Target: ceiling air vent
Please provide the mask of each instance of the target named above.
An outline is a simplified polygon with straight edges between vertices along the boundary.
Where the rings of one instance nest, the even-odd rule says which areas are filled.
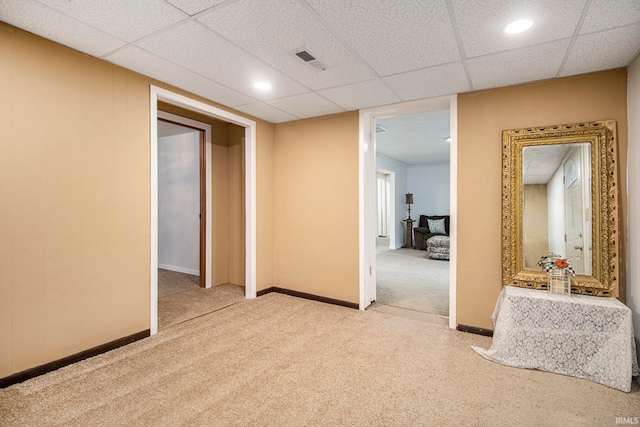
[[[375,129],[376,131],[376,133],[388,133],[388,130],[384,127],[381,125],[376,125]]]
[[[298,49],[292,53],[302,60],[308,65],[319,71],[325,70],[328,67],[320,61],[312,54],[308,51],[304,48]]]

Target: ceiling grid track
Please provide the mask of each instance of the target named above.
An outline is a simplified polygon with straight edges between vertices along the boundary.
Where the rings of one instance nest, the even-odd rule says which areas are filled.
[[[400,100],[403,100],[389,84],[372,68],[370,64],[365,61],[340,35],[336,33],[330,25],[326,21],[312,6],[308,4],[306,0],[298,0],[303,7],[308,10],[310,14],[316,18],[332,36],[336,38],[353,56],[355,58],[373,74],[376,78],[371,80],[376,80],[383,84],[390,92]],[[348,85],[340,85],[340,86],[329,87],[323,89],[329,89]],[[360,82],[352,82],[349,85]],[[363,80],[362,82],[371,81],[369,80]]]
[[[289,75],[284,73],[274,66],[238,44],[216,31],[212,29],[200,21],[196,20],[195,22],[204,29],[214,34],[232,45],[239,50],[256,59],[277,73],[282,75],[311,92],[316,93],[311,88]],[[268,103],[269,101],[273,101],[290,97],[291,96],[285,96],[287,97],[276,98],[265,100],[258,100],[259,103],[264,103],[277,110],[300,119],[302,117],[296,116],[296,115],[285,111]],[[252,104],[241,104],[236,107],[246,106]],[[290,95],[294,97],[298,95]],[[334,105],[341,108],[335,104]]]
[[[446,0],[446,4],[448,12],[451,22],[456,41],[459,51],[462,65],[468,81],[470,91],[474,91],[474,88],[469,68],[468,69],[467,59],[459,29],[454,10],[451,0]]]
[[[561,76],[573,48],[575,42],[580,34],[583,24],[587,16],[592,0],[587,0],[584,7],[579,21],[577,25],[574,33],[568,46],[564,57],[561,64],[555,77],[558,78]]]

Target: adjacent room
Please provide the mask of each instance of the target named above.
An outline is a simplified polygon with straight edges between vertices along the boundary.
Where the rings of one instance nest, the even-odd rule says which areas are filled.
[[[450,110],[441,110],[414,114],[408,114],[376,119],[376,168],[377,198],[376,221],[376,306],[387,311],[405,311],[448,317],[449,309],[449,258],[450,168],[449,164],[450,124]]]

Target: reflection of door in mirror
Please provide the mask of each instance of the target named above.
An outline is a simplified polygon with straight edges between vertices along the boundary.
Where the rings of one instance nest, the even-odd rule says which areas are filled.
[[[576,274],[591,274],[590,246],[591,240],[589,236],[591,227],[590,214],[590,181],[589,166],[585,167],[584,146],[572,148],[563,166],[565,187],[565,211],[566,255],[571,261]],[[590,261],[586,264],[587,257]]]
[[[590,144],[584,143],[531,146],[523,149],[523,268],[528,269],[539,269],[536,264],[542,256],[551,253],[568,258],[577,274],[592,275],[591,260],[591,177]]]

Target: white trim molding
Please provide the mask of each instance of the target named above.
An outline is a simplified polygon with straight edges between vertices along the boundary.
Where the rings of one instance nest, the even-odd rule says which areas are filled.
[[[375,218],[375,173],[376,169],[375,124],[376,119],[416,113],[443,110],[450,110],[450,134],[451,138],[450,149],[450,234],[451,238],[450,255],[449,325],[454,330],[457,326],[456,316],[457,286],[456,270],[457,266],[457,95],[451,95],[360,110],[359,136],[360,140],[359,145],[359,212],[360,216],[359,227],[359,264],[360,268],[359,307],[362,311],[369,306],[376,296],[376,255],[374,222]]]
[[[158,264],[158,268],[160,269],[178,272],[197,276],[199,275],[199,271],[194,269],[190,269],[177,266],[174,266],[166,264]]]
[[[245,216],[246,238],[245,269],[246,280],[245,285],[245,298],[256,298],[256,127],[255,121],[153,85],[150,85],[150,194],[151,198],[150,217],[150,244],[151,248],[150,271],[150,334],[156,334],[158,330],[158,200],[158,182],[157,123],[158,115],[157,102],[161,101],[187,109],[207,116],[238,125],[245,128]],[[208,226],[208,233],[212,230]],[[210,267],[207,272],[211,271]]]

